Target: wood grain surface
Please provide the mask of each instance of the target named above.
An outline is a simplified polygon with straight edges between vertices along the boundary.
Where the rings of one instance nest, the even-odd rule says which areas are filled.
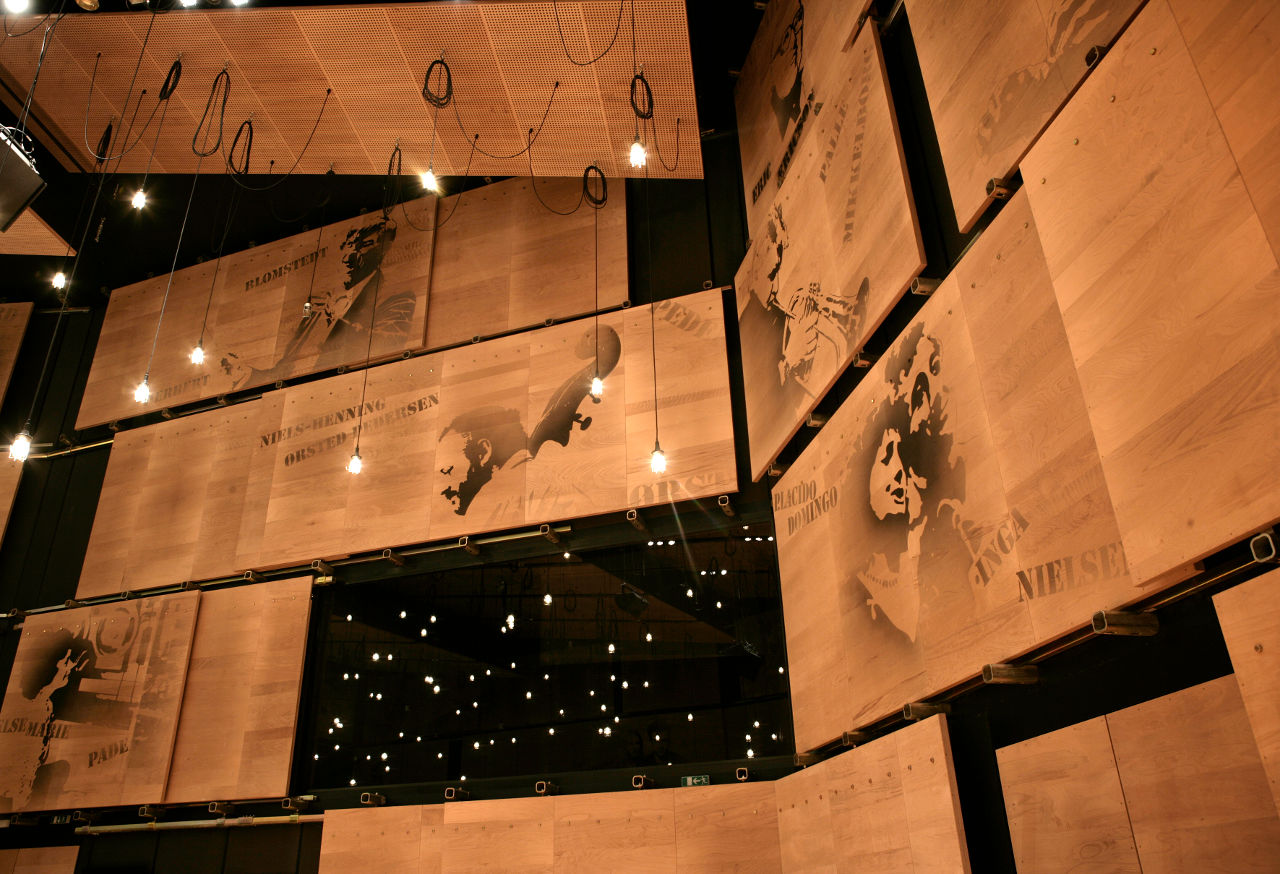
[[[434,243],[435,197],[408,202],[384,220],[380,213],[360,216],[207,262],[121,288],[112,293],[76,425],[85,427],[357,362],[423,346]],[[149,368],[150,401],[141,405],[133,400],[133,390]],[[205,362],[194,365],[187,357],[202,336]]]
[[[444,805],[442,831],[442,870],[449,872],[477,872],[500,871],[550,872],[554,870],[556,818],[555,813],[556,799],[551,797],[496,799]]]
[[[0,874],[74,874],[80,847],[74,846],[67,847],[36,847],[8,850],[0,850]]]
[[[579,201],[583,184],[579,176],[567,179],[514,178],[442,199],[439,209],[439,226],[426,335],[427,348],[439,348],[485,336],[542,324],[548,318],[558,319],[619,305],[629,298],[626,229],[626,197],[623,179],[610,180],[606,205],[597,211],[588,204],[567,216],[550,213],[538,203],[538,196],[557,210],[568,211]]]
[[[163,799],[201,593],[191,592],[72,609],[26,617],[0,717],[0,811],[40,810],[153,803]]]
[[[841,64],[824,79],[825,96],[821,113],[807,122],[806,138],[794,154],[787,177],[761,220],[735,281],[753,478],[758,480],[899,299],[926,263],[876,28],[863,28]]]
[[[305,577],[204,592],[202,596],[164,803],[175,803],[283,797],[288,793],[310,607],[311,577]]]
[[[1228,676],[1106,716],[1143,874],[1166,872],[1273,872],[1280,855],[1280,824],[1234,675]]]
[[[845,871],[888,872],[964,872],[970,871],[945,718],[937,715],[776,781],[776,789],[783,870],[789,872]]]
[[[423,854],[424,844],[429,848],[434,844],[428,837],[440,840],[439,829],[443,813],[442,806],[411,806],[374,808],[338,808],[326,812],[321,837],[319,874],[347,874],[354,871],[365,871],[378,874],[423,874],[441,869],[426,863],[428,858],[439,860],[439,852]]]
[[[958,4],[942,0],[907,0],[906,8],[957,219],[962,231],[968,231],[992,200],[985,190],[989,179],[1010,177],[1056,112],[1087,73],[1085,57],[1091,46],[1109,46],[1140,4],[1140,0],[1002,0],[981,4]]]
[[[24,464],[9,459],[6,452],[0,456],[0,538],[3,538],[20,482]]]
[[[1097,717],[996,751],[1015,860],[1019,872],[1042,874],[1064,874],[1082,871],[1141,872],[1105,717]]]
[[[1280,517],[1280,428],[1280,271],[1196,68],[1165,0],[1153,0],[1143,10],[1022,163],[1028,193],[1084,395],[1131,573],[1140,586],[1241,538]]]
[[[4,398],[33,307],[32,303],[0,303],[0,399]],[[12,436],[5,434],[0,439],[6,439],[6,448]]]
[[[248,568],[282,567],[360,552],[736,491],[721,291],[714,290],[658,303],[651,332],[649,307],[546,328],[302,384],[242,404],[120,433],[114,445],[78,588],[81,597],[239,573]],[[651,335],[658,336],[658,410],[661,441],[669,459],[668,472],[659,478],[648,469],[653,443],[654,392]],[[586,392],[598,367],[606,388],[598,404]],[[359,477],[344,468],[357,443],[365,466]]]
[[[676,834],[674,804],[675,789],[654,789],[641,792],[618,792],[560,796],[555,799],[555,870],[567,874],[586,871],[616,871],[665,873],[676,870]]]
[[[674,795],[676,858],[676,872],[771,872],[779,870],[780,862],[778,822],[774,785],[767,782],[688,787],[677,790]]]
[[[858,22],[871,4],[869,0],[789,0],[768,5],[734,88],[749,234],[754,238],[763,234],[769,209],[799,150],[817,139],[811,130],[827,112],[839,83],[855,63],[850,54]]]
[[[1276,664],[1280,651],[1280,571],[1273,571],[1216,595],[1213,599],[1248,718],[1267,776],[1272,795],[1280,813],[1280,667]]]

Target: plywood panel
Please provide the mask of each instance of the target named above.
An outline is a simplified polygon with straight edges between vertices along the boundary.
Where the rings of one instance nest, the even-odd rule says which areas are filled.
[[[1280,571],[1274,571],[1214,596],[1214,603],[1233,665],[1244,705],[1278,811],[1280,811],[1280,668],[1276,664],[1280,643]]]
[[[1086,870],[1141,873],[1105,716],[1097,717],[996,751],[1017,870],[1045,874]]]
[[[1280,89],[1280,54],[1275,50],[1280,38],[1280,8],[1267,0],[1233,0],[1229,2],[1208,2],[1204,0],[1174,0],[1170,4],[1249,193],[1274,252],[1280,258],[1280,120],[1271,109],[1275,95]]]
[[[421,874],[430,869],[423,866],[421,847],[423,836],[433,824],[438,827],[443,812],[441,806],[406,806],[375,808],[340,808],[327,811],[321,837],[319,874],[343,874],[356,870],[379,874]]]
[[[287,795],[310,608],[310,577],[203,592],[165,799],[166,803],[268,798]]]
[[[984,543],[1013,528],[992,443],[956,280],[947,280],[773,489],[798,749],[812,748],[900,707],[903,703],[976,674],[984,663],[1027,647],[1034,636],[1012,561],[982,563]],[[835,601],[821,604],[803,593],[812,585],[814,563],[835,570]],[[831,674],[829,663],[844,658],[846,667]],[[800,641],[801,634],[812,634],[821,647]]]
[[[768,5],[734,90],[749,231],[753,238],[762,235],[773,198],[788,175],[798,149],[818,138],[810,132],[820,120],[829,120],[842,77],[857,63],[851,55],[856,26],[870,5],[869,0],[792,0]]]
[[[6,452],[5,457],[0,457],[0,539],[3,537],[16,495],[22,474],[23,464],[9,459]]]
[[[4,874],[71,874],[75,871],[79,850],[78,846],[68,847],[39,847],[0,851],[0,871]]]
[[[732,785],[689,787],[676,791],[674,803],[676,822],[676,872],[772,872],[780,870],[780,856],[777,807],[774,786],[770,783],[740,783]]]
[[[956,4],[940,0],[907,0],[907,11],[955,211],[961,230],[967,232],[991,200],[985,188],[989,179],[1010,177],[1038,136],[1086,73],[1085,56],[1091,46],[1110,44],[1140,4],[1139,0],[1006,0],[985,4]]]
[[[607,871],[650,872],[662,874],[676,869],[674,796],[676,789],[657,789],[630,793],[623,792],[562,796],[555,798],[555,871],[560,872]]]
[[[381,214],[362,216],[224,257],[220,262],[201,264],[117,290],[111,297],[77,422],[80,428],[296,376],[422,347],[434,241],[435,197],[408,202],[385,220]],[[150,401],[144,405],[132,401],[133,390],[149,368]],[[192,348],[202,339],[206,362],[196,366],[187,359]],[[156,354],[151,360],[151,344],[138,339],[156,337]]]
[[[781,870],[794,874],[808,874],[812,872],[834,872],[838,870],[831,815],[830,769],[825,762],[782,778],[775,783],[781,865]]]
[[[549,872],[554,870],[555,799],[548,797],[450,803],[444,806],[442,872],[510,871]]]
[[[1143,874],[1180,871],[1271,872],[1280,856],[1280,824],[1234,676],[1222,678],[1106,716]]]
[[[625,188],[622,179],[611,180],[606,206],[596,211],[586,204],[568,217],[550,213],[539,203],[538,196],[558,210],[570,210],[582,195],[581,175],[568,179],[510,179],[442,200],[439,209],[439,236],[426,337],[428,348],[440,348],[484,336],[542,324],[548,318],[558,319],[619,305],[628,299]]]
[[[200,595],[192,592],[27,616],[0,717],[0,792],[0,810],[13,811],[137,804],[163,799]]]
[[[4,397],[18,354],[33,307],[32,303],[9,303],[0,305],[0,400]]]
[[[1217,550],[1280,517],[1280,494],[1273,471],[1280,469],[1280,321],[1280,271],[1217,120],[1166,1],[1149,3],[1028,155],[1023,165],[1030,200],[1077,370],[1131,572],[1139,585]]]
[[[735,281],[753,477],[759,478],[878,326],[925,264],[921,241],[876,28],[863,28],[838,70],[832,70],[821,114],[810,121],[805,143],[795,151],[786,180],[763,217]],[[765,20],[779,7],[771,6]]]
[[[1020,190],[970,249],[956,270],[1009,510],[1011,521],[973,544],[982,574],[1014,562],[1022,599],[1027,602],[1037,641],[1049,640],[1087,622],[1094,611],[1119,605],[1136,597],[1079,381],[1025,190]]]
[[[18,215],[9,229],[0,234],[0,254],[9,255],[48,255],[66,258],[75,256],[75,250],[32,209],[28,208]]]

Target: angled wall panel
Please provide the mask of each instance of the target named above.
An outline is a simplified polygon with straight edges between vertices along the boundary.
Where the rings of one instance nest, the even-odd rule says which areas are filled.
[[[0,305],[0,400],[5,395],[33,307],[32,303],[9,303]]]

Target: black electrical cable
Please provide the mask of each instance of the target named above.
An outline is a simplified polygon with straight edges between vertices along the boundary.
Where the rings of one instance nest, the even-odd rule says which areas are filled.
[[[465,181],[469,176],[469,172],[475,152],[474,140],[472,146],[464,174],[463,190],[459,192],[448,215],[433,226],[423,227],[416,225],[409,217],[403,203],[400,204],[401,211],[406,223],[411,227],[421,232],[434,231],[438,230],[446,225],[456,212],[465,191]]]
[[[490,153],[478,147],[478,133],[475,137],[474,149],[481,154],[495,160],[507,160],[518,157],[528,152],[532,145],[538,138],[544,126],[561,83],[556,80],[546,108],[536,129],[536,133],[531,129],[532,138],[528,140],[526,147],[508,155],[499,155]],[[453,104],[455,117],[460,131],[464,136],[468,136],[459,113],[458,101],[454,99]]]
[[[653,92],[642,70],[633,75],[630,88],[630,103],[634,113],[641,120],[653,119]],[[637,97],[637,84],[641,87],[642,100],[638,102]]]
[[[442,57],[430,63],[427,69],[422,90],[422,98],[430,105],[438,109],[446,107],[453,101],[453,83],[451,70]],[[442,69],[445,79],[444,92],[437,92],[431,89],[430,84],[433,73],[438,68]]]
[[[251,119],[245,119],[238,128],[229,148],[226,153],[226,165],[233,177],[237,175],[247,175],[249,172],[254,132]],[[241,141],[242,136],[244,136],[243,167],[236,167],[236,150]]]
[[[181,79],[182,69],[181,56],[179,55],[172,63],[170,68],[162,85],[158,97],[158,101],[167,101],[172,95],[176,89]]]
[[[160,10],[156,7],[151,9],[148,25],[138,56],[121,112],[122,121],[128,108],[143,58],[146,53],[156,16]],[[88,96],[86,100],[85,123],[85,144],[88,149],[87,134],[87,123],[98,63],[101,57],[100,51],[96,58]],[[94,154],[94,157],[101,160],[119,160],[130,151],[132,147],[111,158]],[[154,108],[152,114],[139,136],[139,140],[134,142],[135,147],[141,140],[155,113]],[[135,107],[134,120],[136,118],[145,90],[139,96],[138,107]],[[127,147],[128,141],[128,133],[123,137],[123,141]],[[130,123],[130,132],[133,127]]]
[[[566,211],[556,209],[547,204],[538,191],[532,164],[531,152],[527,150],[530,184],[537,200],[548,211],[561,216],[567,216],[576,213],[581,207],[585,199],[587,191],[586,175],[584,172],[584,179],[578,201],[573,208]],[[532,135],[533,131],[531,128],[528,134]]]
[[[402,172],[402,152],[397,141],[389,157],[386,174],[383,185],[383,200],[381,209],[383,220],[389,219],[391,211],[399,200],[401,189],[400,176]]]
[[[13,37],[17,38],[22,37],[32,32],[42,26],[51,15],[55,14],[54,9],[43,16],[30,28],[20,33],[13,33],[9,31],[8,26],[9,13],[5,12],[3,16],[3,22],[4,34],[6,38]],[[61,9],[65,2],[60,5],[57,14],[62,15]]]
[[[201,158],[211,156],[221,148],[226,107],[229,97],[230,87],[230,78],[226,68],[214,76],[207,101],[192,138],[192,152]],[[212,147],[208,146],[209,138],[214,131],[211,114],[220,89],[221,83],[221,101],[218,111],[217,136]],[[197,145],[197,140],[208,123],[208,128],[203,137],[203,147]]]
[[[559,15],[556,0],[552,0],[553,11],[561,44],[567,59],[576,66],[590,66],[604,57],[613,47],[619,35],[624,10],[627,0],[620,0],[617,22],[614,34],[607,47],[596,57],[584,62],[574,59],[570,52],[566,42]],[[632,16],[634,21],[634,0],[632,0]]]
[[[652,119],[648,123],[653,135],[652,139],[661,164],[667,172],[674,172],[679,163],[680,147],[680,129],[681,119],[677,116],[676,123],[676,151],[674,160],[672,164],[668,165],[663,157],[659,139],[657,135],[656,124]]]
[[[327,88],[326,93],[316,119],[306,141],[290,169],[273,182],[262,186],[251,186],[240,181],[236,176],[241,174],[233,173],[231,178],[235,184],[244,190],[258,192],[269,191],[284,183],[296,170],[309,148],[321,122],[329,99],[332,94],[332,88]],[[252,128],[251,120],[246,121]],[[270,161],[270,166],[274,166],[274,161]]]
[[[608,192],[607,179],[600,168],[595,163],[585,169],[583,175],[583,189],[585,198],[589,205],[598,210],[606,205],[608,198]],[[601,194],[597,197],[590,187],[590,179],[593,174],[599,178],[601,185]]]

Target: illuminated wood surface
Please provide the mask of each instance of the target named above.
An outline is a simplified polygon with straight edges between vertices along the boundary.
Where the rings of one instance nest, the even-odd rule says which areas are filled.
[[[996,751],[1015,860],[1020,873],[1055,874],[1085,870],[1141,873],[1105,716],[1097,717]]]
[[[111,296],[77,421],[80,428],[297,376],[423,347],[434,242],[435,197],[426,197],[396,208],[385,223],[380,213],[363,215],[177,271],[115,290]],[[133,400],[133,391],[149,368],[150,401],[142,405]],[[187,357],[200,338],[203,324],[205,362],[196,366]]]
[[[640,792],[618,792],[560,796],[555,799],[555,868],[556,872],[617,871],[665,873],[676,869],[674,789],[657,789]]]
[[[427,348],[438,348],[505,331],[541,325],[548,318],[559,319],[596,310],[598,265],[598,298],[601,309],[619,305],[628,298],[625,185],[622,179],[609,180],[607,204],[597,212],[586,204],[569,216],[551,214],[537,201],[539,196],[556,210],[567,211],[579,200],[583,184],[580,173],[569,179],[536,179],[537,195],[529,178],[513,178],[441,200],[438,234],[426,336]]]
[[[32,303],[8,303],[0,305],[0,400],[5,395],[33,307]]]
[[[69,258],[75,256],[75,250],[32,209],[27,207],[16,219],[8,230],[0,234],[0,254],[9,255],[47,255]],[[52,273],[48,277],[52,281]]]
[[[321,837],[319,874],[346,874],[353,871],[366,871],[381,874],[425,874],[439,871],[439,853],[429,851],[433,844],[428,838],[440,839],[438,832],[443,812],[442,806],[401,806],[377,808],[340,808],[326,811]],[[433,865],[426,863],[432,857],[437,864]]]
[[[1028,192],[1079,376],[1130,569],[1140,586],[1280,519],[1280,494],[1275,473],[1280,467],[1280,319],[1276,319],[1280,270],[1207,95],[1166,1],[1149,2],[1022,163]]]
[[[23,464],[9,459],[6,452],[0,459],[0,538],[3,537],[21,479]]]
[[[37,847],[8,850],[0,850],[0,874],[74,874],[80,847]]]
[[[790,872],[845,871],[876,872],[963,872],[970,871],[945,717],[939,716],[915,724],[779,780],[776,787],[783,870]]]
[[[749,233],[754,239],[762,234],[769,209],[799,150],[816,139],[811,130],[821,118],[824,122],[840,82],[852,64],[851,48],[860,16],[871,6],[870,0],[789,0],[768,5],[734,89]]]
[[[780,862],[778,820],[774,787],[771,783],[748,783],[730,785],[686,787],[676,790],[674,799],[676,858],[675,872],[774,872],[779,870]]]
[[[1265,769],[1272,795],[1280,812],[1280,668],[1276,664],[1280,646],[1280,571],[1273,571],[1214,596],[1214,602],[1250,725]]]
[[[906,8],[955,211],[962,232],[968,230],[991,201],[985,190],[989,179],[1010,177],[1052,117],[1087,72],[1085,57],[1090,47],[1110,44],[1140,4],[1138,0],[1004,0],[982,4],[957,4],[942,0],[908,0]]]
[[[443,837],[442,870],[448,872],[502,871],[509,870],[549,872],[554,870],[555,810],[556,799],[549,797],[477,801],[444,805],[442,831]]]
[[[311,577],[203,592],[164,802],[173,803],[282,797],[288,792],[310,606]]]
[[[866,26],[821,84],[826,93],[821,114],[806,122],[806,136],[793,155],[787,177],[753,229],[753,241],[735,279],[752,474],[758,480],[899,299],[926,263],[876,28]]]
[[[190,592],[34,615],[25,618],[17,655],[0,714],[0,723],[10,729],[0,735],[0,810],[15,811],[155,803],[163,797],[178,720],[200,593]]]
[[[648,467],[653,444],[653,372],[649,307],[568,323],[315,381],[269,393],[261,399],[121,433],[116,437],[77,592],[83,597],[242,573],[245,569],[289,566],[361,552],[737,491],[721,292],[714,290],[659,303],[654,318],[658,340],[658,407],[661,442],[669,458],[668,472],[659,478]],[[345,471],[359,429],[364,470],[358,477]],[[590,381],[598,366],[606,387],[598,404],[588,396]]]
[[[1274,253],[1280,259],[1280,164],[1276,157],[1280,152],[1280,118],[1273,110],[1275,93],[1280,92],[1280,57],[1275,48],[1280,39],[1280,8],[1268,0],[1172,0],[1170,5],[1221,126]]]
[[[1144,874],[1187,871],[1273,872],[1280,855],[1280,823],[1234,676],[1228,676],[1106,716],[1136,846]]]

